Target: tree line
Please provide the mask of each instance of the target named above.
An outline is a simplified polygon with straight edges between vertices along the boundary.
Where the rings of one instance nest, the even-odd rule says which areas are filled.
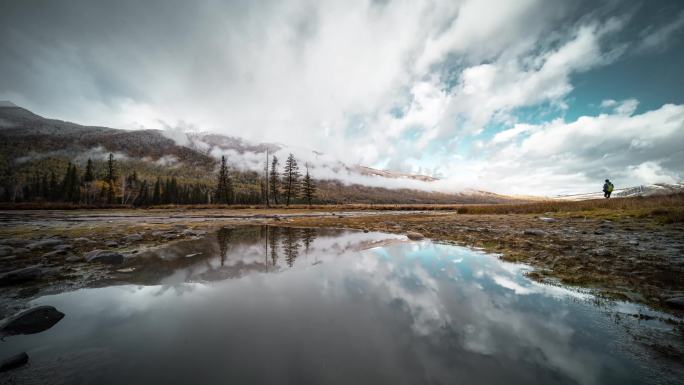
[[[215,186],[199,183],[182,183],[174,176],[149,180],[139,178],[136,171],[126,175],[117,175],[117,161],[110,153],[101,176],[96,174],[92,160],[88,159],[85,170],[81,170],[76,164],[69,163],[62,175],[58,175],[52,170],[45,172],[36,172],[20,184],[16,178],[5,178],[0,196],[1,201],[14,203],[27,202],[60,202],[76,204],[94,205],[115,204],[141,206],[172,204],[277,204],[306,203],[310,205],[316,200],[316,186],[307,168],[303,178],[293,153],[289,155],[283,171],[279,171],[279,161],[274,155],[269,167],[267,159],[266,175],[258,180],[256,188],[236,192],[233,183],[233,177],[225,157],[221,158]]]

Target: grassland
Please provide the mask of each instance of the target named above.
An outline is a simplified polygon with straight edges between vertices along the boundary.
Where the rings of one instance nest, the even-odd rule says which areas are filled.
[[[499,255],[503,260],[526,263],[533,267],[529,277],[543,282],[562,283],[595,289],[600,295],[643,303],[675,313],[680,310],[668,308],[665,302],[670,297],[684,296],[684,194],[665,196],[592,200],[579,202],[553,201],[490,205],[426,205],[422,204],[382,205],[359,204],[276,207],[266,209],[260,206],[166,206],[143,209],[134,209],[115,206],[93,210],[78,206],[29,207],[44,210],[0,211],[0,239],[17,238],[35,240],[48,237],[57,237],[74,246],[70,254],[80,255],[96,248],[105,248],[108,241],[119,242],[121,252],[162,244],[170,240],[156,234],[168,235],[179,224],[191,230],[212,231],[224,226],[243,224],[260,224],[303,227],[338,227],[396,233],[418,232],[435,241],[480,248]],[[44,257],[45,251],[24,254],[2,264],[2,271],[34,264],[48,265],[58,268],[64,264],[65,256]],[[142,240],[131,244],[121,241],[129,234],[143,234]],[[69,276],[73,278],[85,270],[75,269],[71,264]],[[71,240],[86,237],[89,243],[78,243]],[[180,240],[184,234],[175,232]]]

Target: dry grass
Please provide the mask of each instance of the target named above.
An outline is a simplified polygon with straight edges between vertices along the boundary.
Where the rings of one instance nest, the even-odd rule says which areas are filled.
[[[684,209],[684,194],[674,194],[661,196],[626,198],[597,199],[593,200],[575,201],[549,201],[519,204],[481,205],[463,206],[458,208],[458,213],[467,214],[540,214],[550,212],[554,213],[563,212],[581,212],[602,211],[606,210],[613,211],[625,211],[642,212],[644,211],[658,215],[652,212],[658,210],[663,210],[671,213]]]
[[[311,206],[299,204],[287,206],[283,205],[271,205],[270,210],[315,211],[324,211],[328,212],[343,211],[434,211],[455,212],[459,214],[487,215],[492,214],[532,214],[555,213],[580,213],[586,215],[609,216],[616,213],[645,217],[655,217],[666,223],[684,223],[684,194],[669,195],[646,197],[599,199],[579,201],[566,201],[554,200],[505,204],[338,204],[316,205]],[[121,205],[93,206],[77,205],[66,203],[23,203],[14,205],[5,203],[0,205],[0,210],[10,210],[14,209],[27,210],[125,209],[130,209],[134,207]],[[138,209],[169,210],[264,210],[264,205],[215,205],[162,205]]]

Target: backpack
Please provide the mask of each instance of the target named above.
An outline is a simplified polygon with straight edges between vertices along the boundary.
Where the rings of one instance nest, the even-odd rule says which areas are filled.
[[[608,188],[607,190],[608,192],[612,192],[614,188],[613,184],[609,182],[608,184]]]

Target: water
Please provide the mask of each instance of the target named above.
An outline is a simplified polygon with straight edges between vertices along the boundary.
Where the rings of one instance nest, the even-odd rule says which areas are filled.
[[[26,350],[31,358],[29,366],[0,375],[0,382],[48,384],[547,384],[623,384],[678,383],[682,367],[661,358],[634,340],[628,330],[645,326],[657,332],[669,332],[666,323],[615,316],[616,308],[625,308],[625,304],[598,304],[589,294],[535,283],[523,277],[525,266],[503,263],[493,256],[474,250],[422,241],[409,243],[403,236],[331,230],[243,227],[222,230],[203,239],[181,242],[159,250],[148,252],[126,263],[109,286],[43,296],[30,305],[52,305],[67,315],[55,326],[40,334],[10,337],[0,344],[0,358]],[[629,311],[646,311],[632,306]]]

